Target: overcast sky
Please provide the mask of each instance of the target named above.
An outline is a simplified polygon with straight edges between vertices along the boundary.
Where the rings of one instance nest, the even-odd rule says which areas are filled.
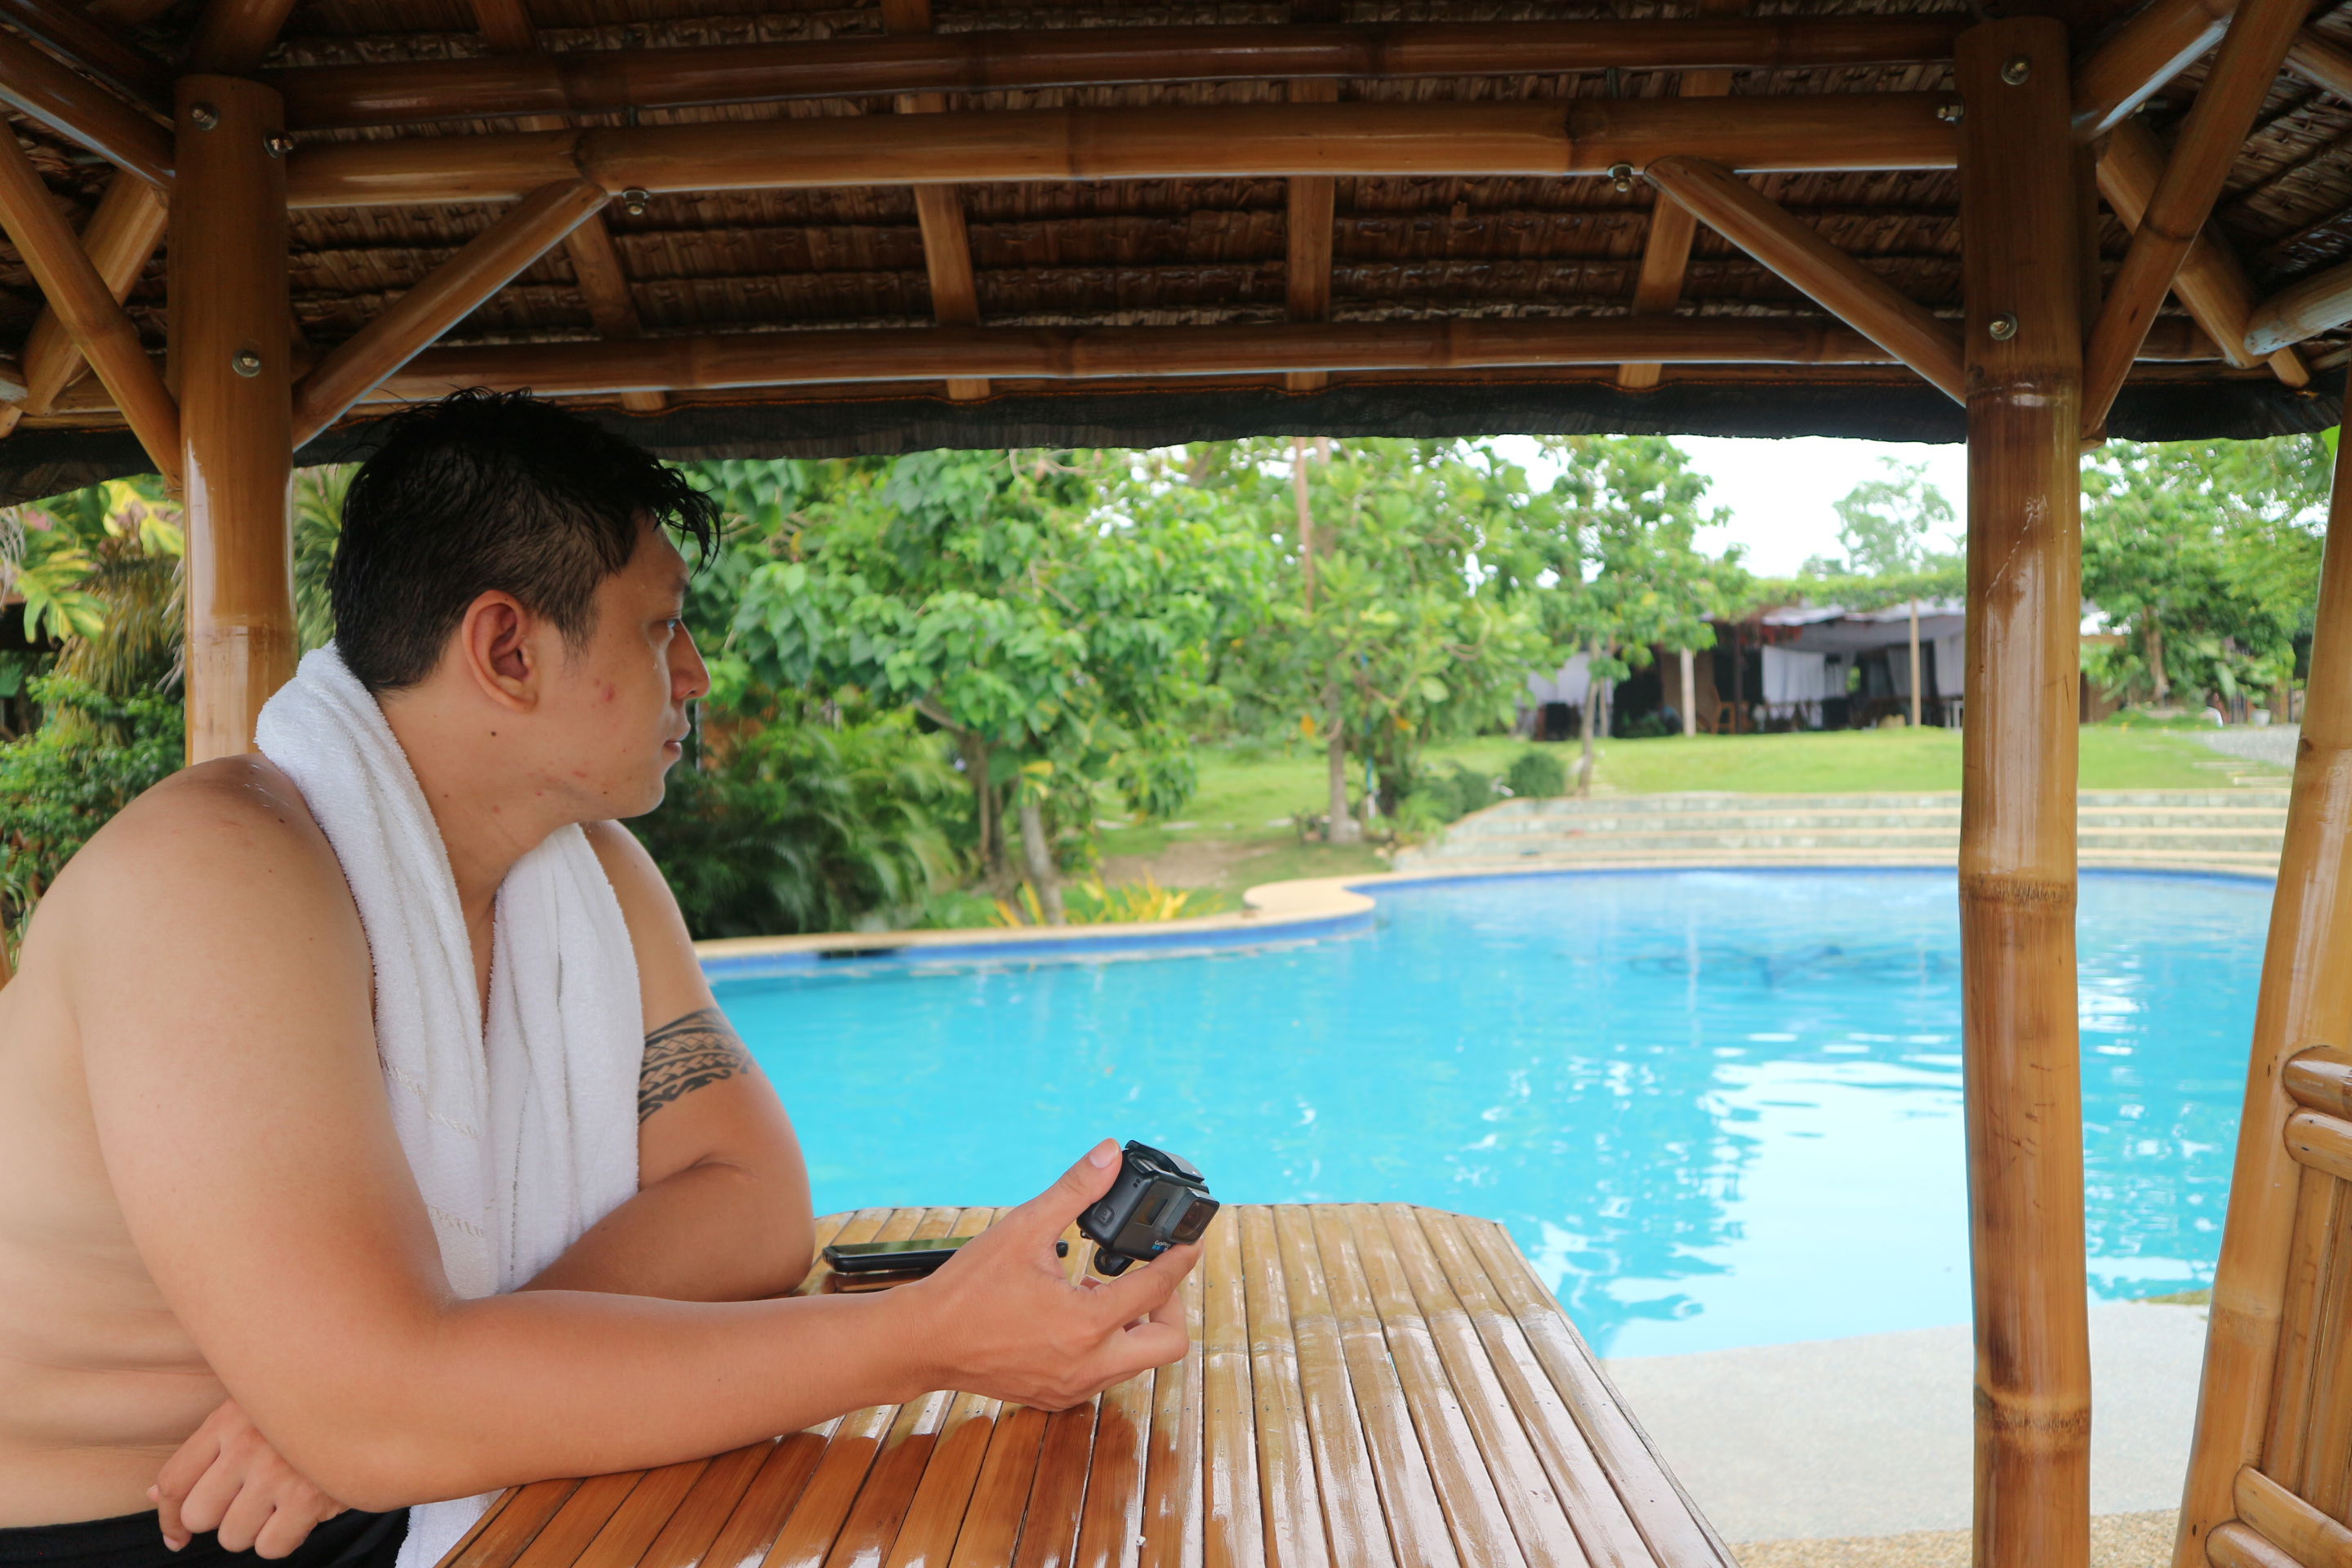
[[[1708,554],[1719,554],[1730,544],[1744,546],[1747,568],[1762,575],[1792,575],[1810,555],[1835,553],[1838,524],[1832,505],[1858,484],[1879,475],[1883,459],[1927,464],[1929,478],[1952,503],[1957,515],[1965,515],[1965,449],[1963,446],[1882,443],[1840,438],[1808,437],[1779,440],[1682,437],[1674,440],[1692,457],[1693,466],[1711,479],[1708,500],[1732,514],[1728,527],[1701,533],[1698,544]],[[1509,437],[1496,444],[1523,461],[1534,455],[1532,441],[1514,451]]]

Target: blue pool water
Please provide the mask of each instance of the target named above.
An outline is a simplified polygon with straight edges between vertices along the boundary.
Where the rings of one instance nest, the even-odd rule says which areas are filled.
[[[1192,1158],[1228,1201],[1401,1200],[1449,1207],[1504,1221],[1603,1354],[1673,1353],[1962,1322],[1969,1318],[1955,880],[1948,872],[1688,872],[1490,879],[1380,891],[1377,928],[1356,937],[1183,957],[924,968],[890,962],[831,963],[800,977],[724,982],[719,996],[796,1116],[821,1212],[866,1205],[1021,1201],[1104,1134],[1161,1143]],[[2091,1273],[2100,1296],[2143,1296],[2209,1283],[2218,1249],[2270,884],[2242,879],[2087,873],[2079,919]]]

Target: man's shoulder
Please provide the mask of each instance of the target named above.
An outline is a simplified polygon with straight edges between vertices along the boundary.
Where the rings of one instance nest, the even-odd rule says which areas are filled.
[[[350,903],[334,852],[290,779],[258,754],[213,760],[181,771],[143,793],[95,834],[60,875],[43,908],[72,909],[88,901],[116,905],[126,900],[183,907],[193,900],[225,916],[242,916],[263,906],[283,919],[311,919],[323,909]]]

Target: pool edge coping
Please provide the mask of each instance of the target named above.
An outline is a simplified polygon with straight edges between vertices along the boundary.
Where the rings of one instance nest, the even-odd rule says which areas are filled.
[[[693,943],[700,966],[711,979],[750,979],[801,972],[839,960],[914,957],[943,962],[1192,952],[1316,940],[1368,931],[1374,922],[1377,902],[1365,889],[1544,876],[1635,873],[1666,870],[1949,870],[1951,858],[1927,855],[1816,859],[1797,855],[1730,858],[1716,855],[1662,855],[1622,861],[1458,867],[1282,880],[1254,886],[1244,892],[1244,910],[1236,913],[1159,922],[1125,922],[1059,927],[956,928],[716,939]],[[2158,857],[2120,856],[2084,861],[2079,869],[2274,882],[2275,872],[2201,865]]]

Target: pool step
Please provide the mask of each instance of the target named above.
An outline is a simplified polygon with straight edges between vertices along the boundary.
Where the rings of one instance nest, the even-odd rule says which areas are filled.
[[[1509,800],[1465,818],[1428,843],[1399,851],[1395,863],[1401,871],[1649,863],[1948,863],[1957,858],[1961,811],[1958,794],[1761,795],[1708,794]],[[2288,791],[2250,788],[2204,791],[2085,792],[2078,798],[2078,844],[2084,864],[2167,864],[2234,870],[2274,871],[2282,843]]]

